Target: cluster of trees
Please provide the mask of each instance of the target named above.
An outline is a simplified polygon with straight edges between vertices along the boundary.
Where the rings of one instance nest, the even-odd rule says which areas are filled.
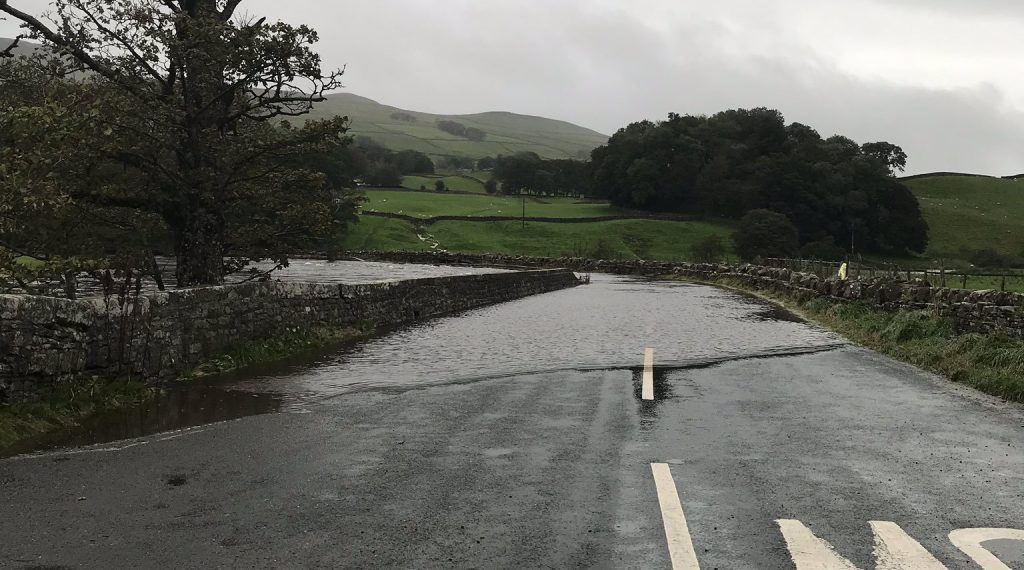
[[[409,150],[395,152],[381,145],[369,137],[362,136],[356,138],[354,145],[339,149],[334,159],[352,178],[360,180],[367,185],[381,187],[396,187],[401,185],[403,176],[414,174],[435,174],[435,165],[428,155],[417,151]]]
[[[27,58],[12,58],[13,48],[0,45],[0,189],[0,271],[9,275],[43,269],[72,281],[76,272],[115,265],[146,268],[164,243],[176,256],[179,285],[216,284],[241,260],[270,258],[286,264],[288,253],[331,243],[353,218],[358,199],[341,184],[344,171],[337,152],[348,144],[347,123],[341,118],[291,125],[284,119],[303,116],[330,91],[340,87],[341,72],[322,72],[319,57],[312,48],[319,38],[312,28],[241,16],[241,0],[165,0],[157,3],[132,0],[55,0],[47,18],[39,18],[19,8],[16,0],[0,2],[0,12],[24,25],[27,38],[42,42],[46,48]]]
[[[444,132],[473,141],[483,141],[486,137],[486,132],[480,129],[473,127],[468,127],[456,121],[448,120],[439,120],[437,123],[437,128]]]
[[[557,159],[547,160],[532,152],[523,152],[508,156],[498,156],[493,162],[493,176],[501,185],[502,192],[506,194],[524,194],[579,197],[587,194],[590,187],[590,174],[586,163],[569,159]]]
[[[477,163],[474,159],[463,156],[444,156],[438,159],[437,165],[439,169],[446,171],[473,170]]]
[[[400,121],[404,122],[413,123],[418,122],[418,118],[415,116],[407,112],[395,112],[390,115],[391,119]]]
[[[924,252],[928,242],[928,229],[914,195],[892,175],[906,166],[906,154],[897,146],[883,142],[860,145],[842,135],[824,138],[807,125],[786,123],[779,111],[761,108],[721,112],[709,117],[671,115],[664,122],[637,121],[616,133],[606,145],[593,151],[591,165],[593,193],[621,207],[739,219],[758,209],[778,214],[774,221],[787,223],[769,233],[786,236],[768,253],[761,247],[756,254],[793,255],[809,244],[823,250],[827,249]],[[750,225],[760,227],[773,223],[760,211]]]

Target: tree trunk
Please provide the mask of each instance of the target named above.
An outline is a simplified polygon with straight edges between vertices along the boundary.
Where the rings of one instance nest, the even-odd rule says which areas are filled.
[[[177,266],[176,273],[178,287],[221,284],[224,278],[224,223],[221,216],[206,209],[199,209],[190,213],[184,227],[177,232],[176,251]]]

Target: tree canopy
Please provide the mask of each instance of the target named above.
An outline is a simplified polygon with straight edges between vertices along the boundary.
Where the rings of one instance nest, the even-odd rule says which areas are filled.
[[[830,237],[843,248],[924,252],[928,241],[928,229],[914,195],[891,174],[905,166],[906,156],[898,146],[883,142],[860,145],[842,135],[823,139],[813,128],[797,123],[787,124],[779,111],[759,108],[726,111],[710,116],[685,116],[673,114],[661,122],[642,121],[628,125],[592,153],[593,193],[621,207],[739,219],[752,210],[769,209],[785,216],[797,227],[800,243],[816,242]]]
[[[525,194],[562,196],[581,196],[586,194],[589,188],[590,176],[585,162],[567,159],[544,160],[534,152],[522,152],[509,156],[500,156],[495,159],[493,172],[496,179],[501,182],[502,191],[507,194]]]
[[[38,18],[2,0],[0,10],[23,23],[26,37],[41,41],[46,48],[30,58],[6,59],[0,69],[0,102],[7,110],[0,119],[0,202],[0,236],[6,259],[21,254],[43,259],[55,255],[94,257],[110,250],[124,253],[148,240],[142,228],[168,232],[176,258],[179,285],[219,283],[229,268],[224,257],[287,259],[288,252],[317,245],[343,229],[355,207],[352,199],[323,168],[342,168],[330,155],[348,143],[346,118],[290,124],[284,119],[303,116],[330,91],[340,87],[341,71],[323,73],[319,56],[311,49],[319,37],[311,28],[236,16],[241,0],[56,0],[47,18]],[[24,221],[65,220],[72,217],[78,229],[97,239],[111,232],[131,233],[133,239],[113,238],[88,250],[85,242],[63,242],[34,234]]]
[[[740,221],[739,226],[733,237],[736,252],[744,260],[754,260],[758,258],[776,258],[789,257],[796,253],[799,247],[798,230],[785,215],[765,209],[758,209],[748,212]]]

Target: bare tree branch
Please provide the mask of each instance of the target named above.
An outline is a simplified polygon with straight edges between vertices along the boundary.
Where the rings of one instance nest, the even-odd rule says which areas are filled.
[[[156,70],[149,63],[132,45],[124,36],[102,24],[94,14],[83,6],[80,1],[73,2],[89,19],[96,27],[100,31],[116,41],[127,53],[131,55],[144,71],[159,83],[162,87],[166,87],[164,77]]]

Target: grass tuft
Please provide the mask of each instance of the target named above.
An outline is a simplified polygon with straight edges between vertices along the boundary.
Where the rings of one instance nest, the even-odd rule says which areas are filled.
[[[241,369],[255,365],[284,359],[304,352],[365,338],[376,330],[370,323],[365,323],[357,327],[350,328],[334,327],[320,327],[308,329],[292,329],[283,334],[268,339],[243,343],[226,354],[211,358],[191,371],[186,377],[195,378],[205,377]]]

